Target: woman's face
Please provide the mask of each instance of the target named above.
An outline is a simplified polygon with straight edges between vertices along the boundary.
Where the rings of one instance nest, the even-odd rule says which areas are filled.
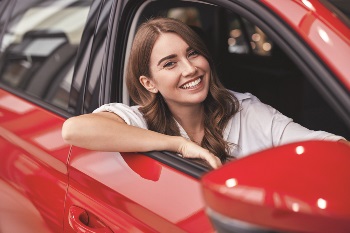
[[[201,104],[207,96],[209,88],[209,81],[211,74],[210,66],[206,58],[199,54],[188,45],[181,37],[174,33],[162,33],[156,41],[153,48],[150,59],[150,68],[151,78],[144,77],[143,81],[141,76],[140,80],[150,92],[155,92],[159,91],[166,101],[169,107],[169,108],[196,105]]]

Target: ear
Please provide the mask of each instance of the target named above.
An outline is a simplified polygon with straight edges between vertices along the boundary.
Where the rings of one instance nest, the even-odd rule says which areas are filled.
[[[158,93],[158,89],[156,87],[154,83],[154,81],[149,78],[145,76],[140,76],[139,80],[142,85],[149,91],[153,93]]]

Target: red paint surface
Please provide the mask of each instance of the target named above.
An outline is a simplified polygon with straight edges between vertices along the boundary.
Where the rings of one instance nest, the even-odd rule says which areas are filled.
[[[68,180],[66,162],[68,156],[69,146],[64,143],[61,137],[61,128],[64,120],[32,104],[2,90],[0,90],[0,179],[0,190],[1,196],[0,211],[2,222],[1,227],[3,232],[60,232],[63,228],[64,203]]]

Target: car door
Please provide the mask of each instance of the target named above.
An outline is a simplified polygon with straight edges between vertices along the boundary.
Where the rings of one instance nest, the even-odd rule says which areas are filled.
[[[105,232],[212,232],[212,227],[204,212],[200,186],[197,178],[178,171],[171,166],[167,165],[145,155],[134,153],[119,153],[115,152],[107,153],[86,151],[73,148],[70,163],[70,184],[66,203],[67,209],[66,217],[67,221],[65,232],[83,232],[83,228],[95,233],[99,230]]]
[[[70,149],[69,145],[65,144],[61,136],[61,127],[66,117],[71,115],[68,110],[69,89],[71,84],[75,60],[81,37],[92,1],[1,1],[4,7],[0,11],[5,13],[1,15],[0,60],[0,196],[0,232],[62,232],[65,201],[68,184],[68,177],[67,162]]]

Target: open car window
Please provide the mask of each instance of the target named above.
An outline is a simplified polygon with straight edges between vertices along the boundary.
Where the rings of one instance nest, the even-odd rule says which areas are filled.
[[[129,37],[131,42],[138,25],[150,18],[160,16],[174,18],[181,20],[197,30],[199,34],[207,44],[214,58],[221,81],[227,89],[243,93],[248,92],[258,97],[262,102],[271,106],[290,118],[309,129],[326,131],[350,139],[350,131],[342,118],[338,117],[331,105],[327,102],[325,97],[295,63],[271,37],[254,22],[242,16],[238,13],[216,5],[196,3],[184,1],[164,2],[155,1],[146,3],[136,15]]]

